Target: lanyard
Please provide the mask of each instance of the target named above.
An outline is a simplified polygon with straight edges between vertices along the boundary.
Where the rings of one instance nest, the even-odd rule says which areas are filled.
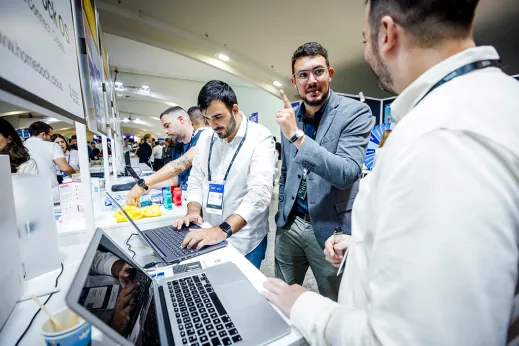
[[[245,134],[240,143],[233,156],[228,168],[224,177],[224,182],[226,181],[234,161],[244,142],[247,136],[248,130],[248,122],[249,121],[244,118],[242,119],[246,121],[246,129]],[[209,149],[208,163],[208,181],[210,182],[212,181],[211,176],[211,171],[210,164],[212,155],[212,151],[214,142],[214,132],[211,139],[210,150]]]
[[[456,78],[477,70],[483,69],[489,67],[498,67],[501,62],[498,58],[493,60],[483,60],[468,64],[457,69],[447,75],[433,86],[415,105],[415,106],[419,104],[427,95],[437,88],[451,81]]]

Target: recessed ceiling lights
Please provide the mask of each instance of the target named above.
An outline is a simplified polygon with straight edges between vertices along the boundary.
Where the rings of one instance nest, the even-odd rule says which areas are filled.
[[[156,117],[149,117],[152,119],[160,121],[160,118]]]
[[[281,83],[277,81],[273,81],[272,84],[277,87],[279,88],[283,86],[282,83]]]
[[[123,83],[120,81],[116,81],[114,84],[119,87],[123,86]]]
[[[228,61],[230,60],[229,56],[228,56],[224,54],[220,53],[216,56],[221,60],[224,61]]]
[[[118,92],[117,96],[120,97],[124,96],[122,95],[124,94],[119,94]]]
[[[142,89],[149,89],[149,86],[145,85],[144,86],[143,84]]]

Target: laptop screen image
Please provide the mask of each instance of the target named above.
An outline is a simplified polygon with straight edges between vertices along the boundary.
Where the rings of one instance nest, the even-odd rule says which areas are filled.
[[[136,345],[160,345],[155,308],[153,280],[138,267],[130,264],[132,262],[127,255],[118,249],[110,238],[103,234],[100,239],[99,243],[92,261],[88,264],[90,268],[80,291],[78,302],[79,306],[87,310],[114,332],[125,338],[129,342]]]

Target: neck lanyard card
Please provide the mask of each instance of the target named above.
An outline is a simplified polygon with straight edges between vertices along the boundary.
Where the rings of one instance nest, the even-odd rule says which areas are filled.
[[[212,214],[223,216],[224,187],[224,183],[219,184],[213,182],[209,182],[209,188],[207,201],[206,206],[206,212]]]

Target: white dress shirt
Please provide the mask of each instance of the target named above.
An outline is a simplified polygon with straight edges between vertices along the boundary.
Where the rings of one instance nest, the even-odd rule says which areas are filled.
[[[26,140],[25,145],[29,151],[30,157],[36,161],[39,172],[39,174],[46,177],[50,180],[52,188],[56,188],[58,184],[56,173],[54,160],[60,158],[64,158],[64,153],[60,146],[56,143],[42,140],[41,138],[34,138],[32,137]]]
[[[27,161],[19,165],[17,172],[17,173],[21,173],[38,175],[39,173],[39,171],[35,160],[31,158]]]
[[[465,345],[476,346],[505,345],[518,274],[519,188],[519,83],[494,67],[474,71],[457,78],[432,91],[422,102],[417,103],[440,79],[460,67],[479,60],[498,59],[498,53],[491,47],[479,47],[466,50],[431,68],[410,85],[390,107],[398,122],[388,139],[373,171],[362,184],[354,205],[352,219],[352,241],[341,284],[338,303],[311,292],[304,293],[296,302],[291,312],[291,321],[312,345]]]
[[[202,132],[196,146],[196,151],[188,183],[187,202],[197,202],[202,205],[204,220],[214,226],[218,226],[232,214],[239,214],[247,223],[241,230],[231,236],[228,241],[244,255],[255,249],[267,234],[269,229],[268,212],[273,187],[274,165],[274,143],[272,135],[268,129],[262,125],[249,121],[243,116],[240,127],[235,137],[230,143],[221,139],[215,133],[211,162],[212,181],[218,183],[222,182],[231,160],[245,134],[248,121],[248,132],[244,143],[235,159],[224,187],[223,215],[216,215],[205,212],[209,188],[208,175],[208,159],[210,143],[214,132],[209,130]]]
[[[161,145],[156,145],[152,150],[152,157],[155,159],[162,159],[163,151],[163,146]]]

